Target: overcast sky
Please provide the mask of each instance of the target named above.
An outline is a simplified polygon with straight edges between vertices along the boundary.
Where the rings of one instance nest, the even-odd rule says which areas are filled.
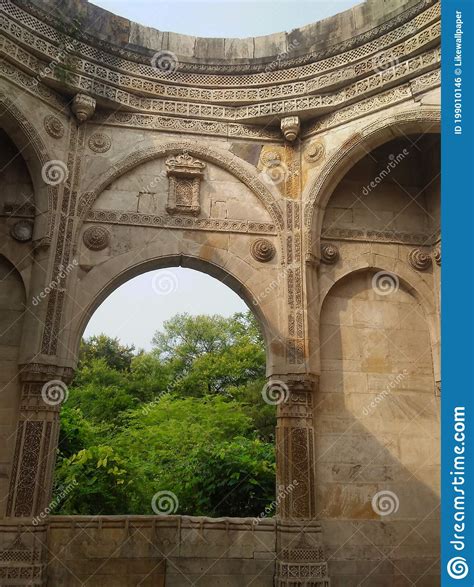
[[[170,1],[156,0],[97,0],[92,3],[136,22],[162,30],[198,36],[217,37],[245,37],[270,34],[276,32],[287,31],[338,13],[360,3],[363,0],[308,0],[304,1],[294,0],[244,0],[239,2],[234,0],[220,0],[213,2],[205,2],[201,0],[174,0]]]
[[[103,332],[111,336],[118,336],[124,343],[133,344],[138,348],[149,349],[154,332],[162,327],[163,321],[180,312],[230,315],[235,312],[247,310],[244,302],[229,288],[209,276],[189,269],[177,268],[143,274],[128,282],[113,292],[97,310],[86,328],[85,337]],[[175,0],[168,2],[157,0],[95,0],[94,4],[132,20],[161,30],[203,36],[248,37],[293,29],[337,13],[358,4],[359,0],[334,0],[330,2],[318,0],[308,2],[268,0],[261,1],[249,0],[239,2],[224,0],[218,2],[186,1]]]

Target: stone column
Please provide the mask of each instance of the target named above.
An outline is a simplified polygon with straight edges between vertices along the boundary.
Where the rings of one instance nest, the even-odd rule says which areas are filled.
[[[278,390],[281,400],[278,405],[276,441],[277,461],[277,559],[275,583],[277,587],[312,585],[329,586],[327,568],[321,543],[321,528],[316,518],[315,489],[315,463],[313,413],[313,399],[318,380],[317,376],[299,375],[273,376],[269,382],[269,389]]]
[[[59,411],[62,403],[67,397],[67,384],[72,376],[72,370],[45,364],[29,364],[21,367],[22,392],[14,456],[10,476],[10,482],[6,518],[33,518],[42,512],[49,504],[51,497],[53,469],[54,469],[59,431]]]

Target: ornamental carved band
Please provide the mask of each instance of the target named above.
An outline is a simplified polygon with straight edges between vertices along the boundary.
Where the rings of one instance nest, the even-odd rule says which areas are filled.
[[[46,415],[40,413],[23,405],[21,418],[18,426],[14,458],[10,481],[10,487],[7,505],[7,517],[28,517],[36,515],[47,506],[50,500],[51,477],[54,466],[59,429],[58,410],[45,409]],[[27,397],[41,396],[42,384],[34,383],[24,384],[23,392],[24,402]]]
[[[278,422],[276,434],[277,461],[280,465],[277,481],[278,492],[286,492],[288,496],[279,503],[279,517],[283,519],[311,519],[316,515],[315,506],[314,436],[312,408],[315,382],[310,379],[302,378],[286,380],[285,384],[289,391],[287,400],[278,405]]]
[[[166,161],[167,175],[169,180],[168,203],[166,208],[169,214],[188,214],[196,216],[200,214],[200,185],[203,175],[203,171],[206,165],[205,163],[193,157],[184,150],[181,154],[169,157]]]
[[[67,387],[63,380],[69,381],[72,377],[72,370],[65,368],[57,368],[51,365],[30,364],[22,375],[23,382],[20,409],[20,418],[18,424],[14,456],[12,465],[6,513],[7,517],[32,517],[44,510],[50,502],[52,483],[52,476],[55,462],[59,431],[59,412],[61,404],[67,397]]]

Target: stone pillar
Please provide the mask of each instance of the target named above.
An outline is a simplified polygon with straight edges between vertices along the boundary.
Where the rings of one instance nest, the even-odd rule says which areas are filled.
[[[53,469],[54,469],[59,431],[59,410],[67,395],[67,384],[72,376],[72,370],[45,364],[29,364],[21,367],[22,392],[14,456],[10,476],[10,483],[6,514],[8,518],[33,518],[41,513],[49,504],[51,497]]]
[[[269,382],[269,389],[278,390],[281,400],[278,405],[276,441],[277,461],[277,560],[275,582],[276,587],[299,586],[315,586],[326,587],[330,586],[321,540],[321,528],[316,519],[315,488],[315,465],[313,411],[313,398],[318,381],[317,377],[307,375],[273,376]]]

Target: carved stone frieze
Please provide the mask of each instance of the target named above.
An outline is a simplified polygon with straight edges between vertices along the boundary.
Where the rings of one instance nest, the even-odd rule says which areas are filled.
[[[171,216],[162,216],[142,213],[95,209],[90,211],[87,215],[86,220],[93,222],[128,225],[135,226],[147,226],[171,229],[188,230],[195,230],[259,234],[277,234],[275,225],[268,222],[258,222],[228,219],[202,218],[194,218],[187,216],[175,215]]]
[[[68,82],[79,90],[83,88],[93,88],[95,97],[112,101],[129,109],[137,111],[220,120],[226,120],[230,122],[242,122],[256,120],[266,120],[286,112],[291,113],[307,111],[313,113],[328,111],[328,107],[339,108],[347,103],[372,91],[383,91],[388,84],[392,85],[394,80],[401,81],[437,68],[440,60],[439,49],[429,49],[424,52],[399,63],[395,60],[395,65],[389,70],[379,71],[333,92],[311,95],[311,91],[307,91],[298,97],[291,97],[281,100],[274,100],[272,95],[268,101],[256,100],[251,105],[237,106],[222,106],[218,104],[207,104],[197,101],[184,102],[169,98],[165,100],[137,96],[134,92],[121,89],[125,86],[116,87],[103,81],[96,83],[87,75],[72,73]],[[33,56],[25,62],[25,49],[16,45],[12,40],[4,50],[6,56],[24,66],[29,64],[31,73],[37,73],[39,69],[38,60]],[[73,111],[77,110],[81,121],[90,118],[96,106],[91,101],[92,97],[79,92],[78,104],[73,104]],[[354,72],[354,80],[358,77]],[[433,44],[430,39],[428,45]]]
[[[219,85],[221,81],[220,75],[225,74],[230,77],[229,84],[239,86],[239,82],[252,84],[267,83],[270,77],[272,81],[281,81],[305,78],[312,75],[317,71],[324,71],[345,65],[368,55],[379,52],[385,48],[407,38],[411,39],[418,31],[422,31],[434,20],[440,19],[440,5],[433,0],[423,0],[393,19],[357,36],[348,39],[343,42],[332,44],[324,49],[297,56],[287,55],[279,56],[278,67],[268,70],[268,64],[263,63],[225,64],[190,62],[180,60],[179,69],[171,80],[175,83],[175,77],[179,75],[189,84],[196,85],[202,84],[208,86]],[[128,49],[90,36],[84,30],[76,30],[74,42],[77,53],[88,57],[104,66],[113,65],[130,74],[136,74],[150,78],[165,77],[149,64],[152,54],[147,58]],[[4,7],[7,14],[23,25],[28,24],[30,30],[36,31],[41,30],[53,45],[64,41],[64,26],[57,27],[58,22],[54,17],[54,13],[42,12],[35,18],[32,14],[35,8],[31,3],[28,7],[28,12],[18,6],[11,0],[5,0]],[[54,53],[49,53],[47,57],[54,57]],[[41,49],[45,50],[44,40]]]

